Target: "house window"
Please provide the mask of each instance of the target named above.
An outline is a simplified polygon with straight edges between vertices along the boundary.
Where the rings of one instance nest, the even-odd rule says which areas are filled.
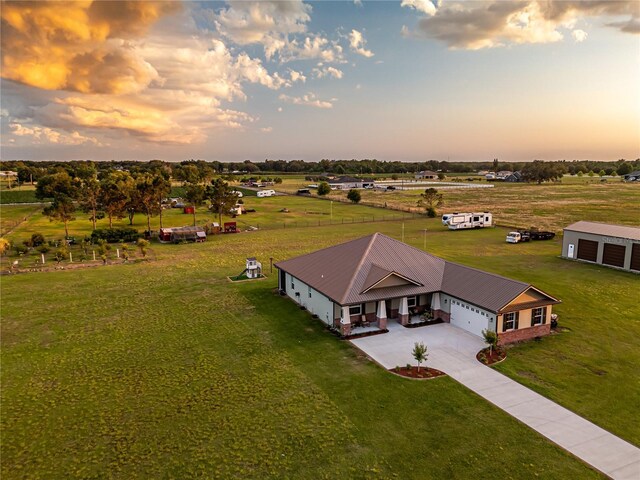
[[[295,289],[295,284],[292,278],[291,284],[291,288],[294,289]]]
[[[407,300],[408,306],[409,308],[414,307],[418,304],[417,297],[415,296],[411,297],[408,297]]]
[[[518,322],[519,312],[511,312],[505,314],[503,318],[503,332],[509,330],[514,330],[518,328]]]
[[[308,294],[309,298],[312,298],[312,291],[311,287],[308,287]]]
[[[360,305],[356,305],[354,306],[350,306],[349,309],[349,314],[352,315],[361,315],[362,313],[362,306]]]
[[[544,324],[546,320],[546,307],[539,307],[541,308],[536,308],[532,310],[531,322],[531,326],[540,325]]]
[[[444,301],[445,305],[446,303],[447,305],[448,299],[445,298]]]

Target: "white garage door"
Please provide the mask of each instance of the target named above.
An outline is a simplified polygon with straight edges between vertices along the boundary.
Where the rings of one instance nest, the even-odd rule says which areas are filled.
[[[482,331],[488,328],[489,317],[483,316],[480,312],[476,312],[476,308],[469,305],[462,304],[462,302],[452,302],[451,309],[450,323],[453,325],[466,330],[473,334],[482,337]]]

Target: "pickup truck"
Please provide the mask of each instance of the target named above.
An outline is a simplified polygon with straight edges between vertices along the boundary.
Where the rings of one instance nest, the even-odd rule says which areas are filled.
[[[506,243],[514,243],[527,242],[531,240],[549,240],[555,237],[555,233],[547,231],[534,231],[522,230],[520,231],[515,231],[509,232],[506,238]]]

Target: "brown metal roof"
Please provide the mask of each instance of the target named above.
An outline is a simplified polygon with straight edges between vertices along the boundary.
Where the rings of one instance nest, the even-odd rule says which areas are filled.
[[[451,262],[446,262],[445,271],[441,290],[445,293],[465,300],[486,309],[496,312],[528,288],[529,284]]]
[[[376,233],[371,235],[295,258],[277,263],[276,267],[285,271],[342,305],[354,304],[403,296],[411,296],[440,291],[465,300],[488,310],[497,312],[531,285],[447,261],[382,234]],[[393,286],[366,290],[392,272],[418,284]]]
[[[579,221],[568,226],[564,230],[601,235],[636,240],[640,240],[640,228],[628,226],[607,224],[597,222]]]

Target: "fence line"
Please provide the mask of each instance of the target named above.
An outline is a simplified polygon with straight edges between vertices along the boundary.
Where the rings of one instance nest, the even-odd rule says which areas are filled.
[[[247,222],[239,221],[245,227],[254,227],[260,230],[272,230],[298,228],[320,227],[358,224],[382,222],[389,222],[414,219],[422,217],[420,215],[413,213],[412,214],[373,216],[343,218],[336,220],[301,221],[285,222],[275,222],[266,226],[260,226],[260,224],[253,225]]]

